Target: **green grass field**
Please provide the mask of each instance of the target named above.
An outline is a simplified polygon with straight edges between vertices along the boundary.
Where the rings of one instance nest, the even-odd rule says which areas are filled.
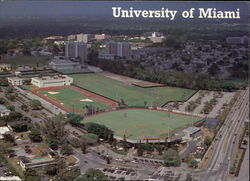
[[[6,63],[7,63],[18,66],[21,65],[31,65],[36,66],[38,62],[40,65],[44,64],[48,64],[48,63],[50,59],[49,57],[45,56],[14,56],[12,57],[7,58],[9,59],[4,58],[4,59],[0,61]]]
[[[83,110],[84,109],[86,105],[92,105],[101,109],[107,108],[109,106],[106,103],[101,101],[94,97],[89,97],[78,91],[67,87],[66,88],[56,91],[50,91],[44,90],[42,89],[37,92],[43,95],[44,95],[56,101],[63,106],[70,109],[81,110]],[[93,101],[94,102],[89,102],[79,101],[82,99],[89,99]],[[58,94],[49,94],[49,92],[58,92]]]
[[[74,84],[87,89],[94,92],[117,101],[124,99],[125,103],[130,106],[142,106],[146,104],[148,106],[161,106],[166,103],[170,101],[183,101],[189,98],[193,94],[195,93],[195,90],[185,89],[181,88],[167,87],[141,88],[136,86],[132,86],[126,85],[121,82],[106,77],[98,74],[75,74],[70,76],[74,78]]]
[[[183,127],[191,124],[201,119],[198,118],[171,113],[161,111],[141,109],[131,109],[129,110],[123,110],[111,112],[100,114],[94,116],[88,117],[82,120],[82,123],[92,122],[101,124],[105,125],[114,131],[115,135],[118,136],[123,137],[124,133],[129,139],[142,139],[145,137],[156,137],[165,138],[168,134],[168,130],[171,134],[175,131]]]

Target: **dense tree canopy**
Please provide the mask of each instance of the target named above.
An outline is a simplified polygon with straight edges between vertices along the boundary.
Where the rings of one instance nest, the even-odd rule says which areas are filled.
[[[101,172],[102,171],[96,169],[90,168],[90,169],[86,171],[86,173],[82,176],[74,179],[73,181],[97,181],[101,180],[99,181],[103,180],[107,181],[108,179],[105,174]]]
[[[165,161],[166,166],[179,166],[181,163],[180,156],[179,158],[178,152],[173,149],[169,148],[171,149],[169,149],[163,153],[164,163]]]
[[[103,139],[106,140],[112,141],[113,139],[113,131],[108,128],[104,125],[102,125],[95,123],[86,123],[85,126],[86,130],[90,133],[92,133],[98,135],[98,137]]]

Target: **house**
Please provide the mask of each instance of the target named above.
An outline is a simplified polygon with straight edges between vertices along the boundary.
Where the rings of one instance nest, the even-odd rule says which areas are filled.
[[[0,117],[9,115],[11,111],[4,106],[5,105],[0,105]]]
[[[11,128],[10,130],[7,126],[4,126],[0,127],[0,139],[3,139],[5,137],[2,135],[6,134],[10,134],[11,132]]]

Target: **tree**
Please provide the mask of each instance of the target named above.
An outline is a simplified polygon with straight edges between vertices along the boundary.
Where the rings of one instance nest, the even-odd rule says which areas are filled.
[[[87,149],[87,146],[83,141],[80,146],[82,153],[85,154]]]
[[[204,145],[207,147],[209,147],[212,142],[212,138],[208,136],[206,136],[204,140]]]
[[[108,128],[105,126],[100,124],[94,123],[86,123],[85,126],[86,130],[90,133],[94,133],[94,134],[98,135],[98,137],[108,141],[113,141],[113,131]]]
[[[6,99],[5,99],[1,97],[0,100],[0,104],[5,104],[6,103]]]
[[[45,138],[47,139],[45,141],[52,150],[57,150],[58,148],[58,144],[57,140],[49,138]]]
[[[21,122],[22,123],[15,124],[11,126],[14,132],[23,132],[28,131],[28,127],[29,128],[27,123]]]
[[[64,155],[69,155],[73,153],[73,151],[72,147],[68,144],[63,144],[61,148],[61,153]]]
[[[31,85],[31,79],[25,79],[24,81],[23,79],[23,84],[26,85]]]
[[[28,136],[31,141],[36,142],[41,142],[42,140],[41,134],[39,130],[34,128],[32,129],[31,130],[31,131]]]
[[[28,106],[26,104],[22,104],[20,107],[23,111],[27,112],[28,110]]]
[[[6,108],[9,109],[11,111],[15,111],[15,106],[8,104],[7,103]]]
[[[197,168],[198,166],[198,162],[196,160],[192,159],[191,158],[188,162],[188,166],[192,168]]]
[[[29,104],[33,110],[40,110],[41,108],[41,102],[39,100],[33,99],[31,100],[30,100]]]
[[[14,90],[13,86],[9,86],[5,89],[5,93],[13,93],[14,91]]]
[[[56,145],[60,144],[63,144],[66,140],[68,136],[68,132],[65,129],[65,124],[66,124],[64,116],[61,114],[58,115],[50,119],[46,120],[43,121],[40,125],[40,129],[43,135],[44,134],[45,136],[47,141],[48,141],[47,143],[52,141],[54,145],[55,143]]]
[[[15,141],[15,139],[13,135],[9,134],[4,134],[3,137],[4,141],[9,142],[10,142],[14,143]]]
[[[75,125],[79,125],[80,122],[83,118],[83,116],[78,114],[73,113],[69,113],[68,115],[67,113],[67,118],[70,124]]]
[[[47,175],[54,176],[57,174],[58,170],[59,169],[55,166],[48,166],[50,167],[45,167],[45,171]]]
[[[173,149],[169,148],[171,149],[169,149],[163,153],[164,163],[165,161],[166,166],[179,166],[181,163],[180,156],[179,158],[178,152]]]
[[[100,180],[108,180],[108,179],[105,174],[101,171],[93,168],[91,168],[87,170],[84,175],[73,180],[74,181],[93,181],[97,180],[95,181]]]
[[[217,74],[220,70],[219,66],[215,63],[214,63],[208,68],[207,72],[208,70],[209,74],[213,76]]]
[[[69,139],[69,142],[71,146],[75,148],[79,148],[81,144],[80,140],[78,138],[72,137],[74,138]]]
[[[0,78],[0,86],[8,86],[9,84],[7,78]]]
[[[36,171],[30,168],[28,168],[24,171],[24,175],[25,181],[40,181],[41,179],[41,178]]]
[[[60,169],[54,180],[57,181],[72,181],[78,177],[79,177],[80,173],[80,168],[78,167],[72,167],[74,168],[66,169],[68,168],[62,169]]]
[[[83,142],[87,144],[91,144],[90,145],[94,144],[98,142],[98,136],[95,134],[91,133],[87,133],[83,135],[82,138]]]

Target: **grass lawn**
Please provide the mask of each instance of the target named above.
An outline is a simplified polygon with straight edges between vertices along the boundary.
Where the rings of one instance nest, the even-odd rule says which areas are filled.
[[[50,59],[48,56],[25,56],[21,55],[23,56],[15,56],[7,58],[8,59],[4,58],[4,59],[0,61],[0,63],[7,63],[18,66],[21,65],[31,65],[36,66],[38,62],[40,66],[41,65],[44,64],[48,64],[48,63]]]
[[[195,90],[185,89],[181,88],[167,87],[141,88],[136,86],[132,86],[126,85],[121,82],[106,77],[98,74],[75,74],[70,76],[74,78],[74,84],[75,84],[81,87],[102,95],[109,98],[114,100],[119,101],[123,99],[127,105],[132,106],[141,106],[145,105],[152,106],[150,105],[157,106],[161,106],[166,103],[170,101],[183,101],[187,99],[196,92]]]
[[[37,92],[56,101],[64,107],[76,110],[82,110],[84,109],[86,105],[92,105],[101,109],[107,108],[109,105],[106,103],[99,100],[95,97],[90,97],[78,91],[68,87],[66,87],[62,89],[55,92],[58,92],[58,94],[50,94],[51,91],[44,90],[42,89]],[[79,101],[83,99],[88,99],[94,101],[92,102]]]
[[[189,125],[201,119],[198,118],[171,113],[161,111],[141,109],[130,109],[128,110],[123,110],[104,113],[93,116],[87,117],[82,120],[82,123],[93,122],[105,125],[114,131],[115,135],[118,136],[123,137],[124,133],[130,139],[142,139],[145,137],[158,137],[163,138],[167,136],[169,130],[170,134],[180,128]]]

